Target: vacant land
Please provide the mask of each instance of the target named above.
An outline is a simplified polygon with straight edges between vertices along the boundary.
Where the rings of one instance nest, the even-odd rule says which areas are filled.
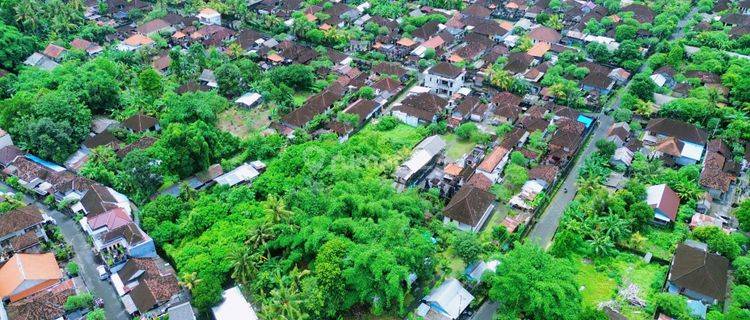
[[[245,138],[249,132],[254,132],[266,128],[270,123],[269,114],[270,116],[270,111],[266,107],[255,108],[250,110],[242,108],[235,107],[222,112],[219,116],[219,123],[218,125],[221,130],[228,132],[240,138]]]
[[[471,151],[476,144],[468,140],[460,140],[456,135],[451,133],[441,136],[447,144],[446,149],[446,157],[451,161],[455,161],[461,158],[462,156]]]

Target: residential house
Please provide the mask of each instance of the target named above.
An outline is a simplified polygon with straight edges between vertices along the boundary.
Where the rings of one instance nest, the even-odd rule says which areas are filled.
[[[713,140],[708,143],[708,151],[704,160],[700,180],[701,186],[705,188],[714,200],[720,202],[726,202],[733,184],[736,180],[740,172],[740,165],[732,160],[732,156],[731,152],[724,142],[720,140]]]
[[[60,62],[67,51],[64,47],[51,43],[50,44],[49,43],[43,52],[42,52],[44,55],[57,62]]]
[[[416,126],[420,124],[427,124],[435,122],[448,105],[448,101],[434,94],[426,92],[422,92],[408,96],[400,104],[396,104],[392,109],[391,114],[403,122],[412,126]]]
[[[213,71],[208,69],[203,69],[200,76],[199,77],[199,81],[203,84],[211,88],[218,88],[218,82]]]
[[[651,206],[654,210],[655,215],[654,222],[658,224],[665,225],[675,221],[680,203],[680,199],[676,192],[674,192],[667,184],[662,184],[658,185],[652,185],[647,188],[647,204]]]
[[[7,317],[14,320],[62,319],[67,315],[67,319],[73,319],[77,313],[69,314],[65,307],[65,303],[70,296],[89,292],[81,278],[77,277],[53,285],[40,291],[28,296],[21,300],[7,304],[5,308],[7,311]],[[0,306],[0,313],[2,313],[2,306]]]
[[[407,78],[409,72],[400,65],[400,64],[392,62],[380,62],[372,67],[371,71],[373,75],[382,77],[387,76],[396,76],[400,82],[404,82]]]
[[[417,309],[417,315],[426,320],[454,320],[458,318],[474,299],[474,296],[467,291],[458,280],[451,278],[444,282],[423,299],[423,303]]]
[[[478,283],[480,282],[482,277],[485,273],[490,272],[491,274],[496,272],[497,266],[501,263],[497,260],[486,261],[479,261],[471,265],[466,268],[465,273],[468,279]]]
[[[243,183],[250,183],[259,176],[261,171],[265,168],[265,164],[259,161],[255,161],[251,163],[244,163],[236,168],[220,176],[215,178],[214,181],[219,185],[234,186]]]
[[[120,149],[123,143],[123,142],[116,138],[114,135],[107,131],[105,131],[91,136],[82,143],[82,149],[84,153],[88,153],[92,150],[98,147],[108,147],[116,151]]]
[[[493,112],[498,123],[515,123],[518,119],[521,113],[521,109],[520,105],[523,99],[516,95],[506,91],[507,92],[502,92],[493,96],[491,101],[494,106]]]
[[[647,6],[643,4],[635,4],[635,3],[623,7],[619,10],[622,12],[632,12],[634,19],[641,23],[652,23],[656,15],[654,11]]]
[[[15,146],[11,145],[0,148],[0,168],[4,169],[13,163],[16,159],[25,155],[25,152]]]
[[[706,244],[689,241],[677,246],[671,265],[667,281],[667,288],[670,293],[681,294],[691,299],[700,301],[706,304],[713,304],[724,301],[728,291],[729,259],[709,251]]]
[[[439,163],[446,147],[445,141],[437,135],[433,135],[424,139],[414,148],[409,159],[399,166],[395,174],[396,178],[396,182],[401,189],[417,184],[422,180],[427,173]]]
[[[395,95],[401,91],[402,87],[401,82],[397,80],[393,79],[389,77],[383,77],[383,78],[374,83],[371,87],[375,90],[375,94],[380,97],[387,99]]]
[[[534,44],[539,43],[545,43],[549,45],[555,44],[559,42],[562,37],[560,33],[553,29],[548,27],[543,26],[539,26],[532,29],[528,34]]]
[[[624,146],[625,142],[627,142],[630,136],[630,132],[631,130],[629,125],[625,122],[619,122],[615,123],[608,129],[606,139],[608,141],[613,142],[619,147]]]
[[[235,100],[235,103],[239,106],[245,108],[250,109],[254,107],[259,106],[262,101],[262,97],[259,93],[255,92],[248,92],[243,95]]]
[[[524,73],[528,70],[535,58],[527,53],[523,52],[513,52],[508,54],[508,57],[503,69],[513,74],[520,74]]]
[[[461,230],[466,231],[478,232],[483,226],[487,219],[491,214],[495,206],[495,198],[494,194],[471,185],[464,185],[451,199],[444,209],[444,224],[453,224]]]
[[[111,209],[120,208],[124,210],[130,214],[132,210],[130,202],[127,197],[108,187],[98,184],[94,184],[83,196],[78,203],[74,204],[70,209],[75,213],[81,213],[87,216],[95,216],[103,213]]]
[[[170,319],[193,320],[197,320],[195,312],[192,306],[189,301],[181,304],[171,306],[167,310],[167,314]]]
[[[205,8],[201,10],[196,16],[201,24],[208,25],[221,25],[222,21],[221,18],[221,14],[217,11],[211,8]]]
[[[296,109],[281,117],[283,124],[291,128],[301,128],[303,127],[316,116],[327,112],[333,105],[333,104],[344,96],[345,88],[340,84],[335,82],[323,91],[317,94],[312,96],[306,100],[302,107]]]
[[[529,170],[528,175],[530,180],[535,181],[541,185],[546,189],[550,187],[556,181],[559,171],[559,167],[550,165],[540,165]]]
[[[125,119],[122,123],[122,126],[129,130],[130,132],[135,133],[140,133],[148,131],[158,131],[160,128],[158,121],[156,118],[142,114],[143,113],[139,113]]]
[[[492,179],[490,180],[496,181],[499,176],[499,174],[503,169],[507,161],[510,154],[510,149],[503,146],[498,146],[481,162],[477,168],[477,173],[482,173],[486,175]]]
[[[23,64],[30,66],[39,68],[46,71],[50,71],[56,68],[59,64],[45,55],[37,52],[35,52],[24,61]]]
[[[716,227],[724,230],[724,223],[722,219],[708,215],[696,212],[691,218],[689,226],[692,230],[698,227]]]
[[[95,55],[105,50],[101,46],[97,44],[80,38],[76,38],[70,42],[70,46],[77,49],[85,52],[89,55]]]
[[[45,224],[53,221],[50,217],[42,213],[39,209],[34,206],[26,206],[0,214],[0,261],[5,260],[3,257],[4,253],[22,252],[39,244],[43,241],[48,241],[44,228]]]
[[[610,164],[616,166],[620,166],[626,168],[631,166],[633,160],[634,154],[631,150],[623,146],[616,148],[614,153],[610,159]]]
[[[9,259],[0,269],[0,299],[4,300],[7,299],[12,303],[18,301],[48,288],[60,282],[63,277],[62,272],[53,253],[35,254],[30,254],[18,253]]]
[[[0,128],[0,148],[3,148],[9,146],[13,146],[14,144],[11,135],[4,130]]]
[[[235,286],[222,292],[222,302],[212,308],[212,312],[214,320],[257,320],[259,319],[253,307],[245,298],[238,286]]]
[[[163,33],[167,33],[171,34],[176,31],[172,25],[166,21],[162,19],[155,19],[136,27],[136,32],[147,37],[150,37],[159,34]]]
[[[577,66],[587,68],[589,72],[581,81],[582,89],[589,91],[595,91],[602,95],[607,94],[612,90],[615,84],[615,80],[611,76],[613,69],[593,62],[584,61],[577,64]]]
[[[112,229],[108,229],[96,235],[93,239],[94,247],[98,253],[102,256],[102,259],[115,269],[119,268],[119,264],[129,258],[148,258],[157,256],[155,244],[152,238],[143,231],[140,228],[136,223],[131,222]],[[112,258],[111,262],[107,262],[109,256]]]
[[[676,164],[680,165],[695,164],[702,158],[706,143],[707,133],[703,130],[691,124],[680,121],[667,118],[657,118],[649,121],[645,129],[645,133],[643,139],[644,144],[655,147],[658,152],[654,155],[658,156],[663,154],[670,155]]]
[[[487,109],[487,104],[482,103],[480,99],[474,96],[467,96],[462,100],[456,108],[454,108],[451,118],[449,120],[449,125],[456,128],[460,123],[469,119],[478,122],[482,120]]]
[[[117,49],[121,51],[134,51],[139,49],[143,47],[152,46],[154,43],[154,41],[148,37],[141,34],[135,34],[124,40],[119,44],[118,43]]]
[[[185,300],[174,270],[163,259],[158,258],[138,258],[130,259],[121,270],[112,274],[111,281],[117,292],[127,312],[131,315],[139,315],[147,317],[154,317],[164,314],[169,307],[180,304]]]

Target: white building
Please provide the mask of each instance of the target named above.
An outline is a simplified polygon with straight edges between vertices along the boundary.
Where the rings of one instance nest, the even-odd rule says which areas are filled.
[[[220,13],[215,10],[211,8],[204,8],[198,13],[197,17],[200,23],[207,25],[221,25],[222,22]]]
[[[466,73],[463,69],[456,67],[449,63],[445,62],[441,62],[423,72],[424,76],[423,85],[430,88],[432,92],[445,97],[449,97],[455,93],[464,86],[464,81]]]
[[[458,280],[452,278],[447,280],[423,299],[424,303],[421,304],[417,310],[417,315],[426,319],[449,319],[453,320],[458,318],[474,299],[474,296],[467,291]]]
[[[239,287],[236,286],[226,290],[222,294],[223,301],[218,305],[212,308],[214,319],[219,320],[259,320],[253,308],[243,295]]]

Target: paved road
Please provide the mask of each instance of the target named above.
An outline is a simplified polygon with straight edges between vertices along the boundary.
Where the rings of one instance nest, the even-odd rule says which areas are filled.
[[[79,265],[79,274],[83,279],[90,292],[95,296],[103,299],[107,320],[129,320],[130,318],[124,309],[114,288],[108,281],[103,281],[99,279],[96,269],[97,264],[94,259],[94,255],[91,247],[86,240],[86,237],[73,219],[57,211],[48,210],[47,206],[38,202],[33,198],[24,194],[24,200],[27,204],[34,205],[55,220],[66,242],[72,246],[75,253],[74,261]],[[4,183],[0,182],[0,191],[18,193]]]
[[[578,171],[585,161],[596,149],[595,142],[601,139],[605,138],[607,130],[613,123],[613,118],[602,114],[599,118],[599,125],[592,134],[588,144],[584,148],[573,167],[572,167],[559,190],[556,194],[543,214],[528,236],[528,240],[544,248],[548,247],[559,225],[560,220],[565,209],[570,201],[572,201],[576,192],[576,182],[578,175]],[[567,188],[568,192],[562,191]]]

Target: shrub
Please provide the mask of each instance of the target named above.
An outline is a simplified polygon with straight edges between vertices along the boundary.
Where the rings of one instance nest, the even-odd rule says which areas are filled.
[[[67,272],[72,276],[77,276],[79,272],[79,266],[74,262],[69,262],[66,268],[67,268]]]
[[[93,306],[93,296],[89,293],[84,293],[75,295],[68,297],[66,301],[63,306],[66,311],[70,311]]]

